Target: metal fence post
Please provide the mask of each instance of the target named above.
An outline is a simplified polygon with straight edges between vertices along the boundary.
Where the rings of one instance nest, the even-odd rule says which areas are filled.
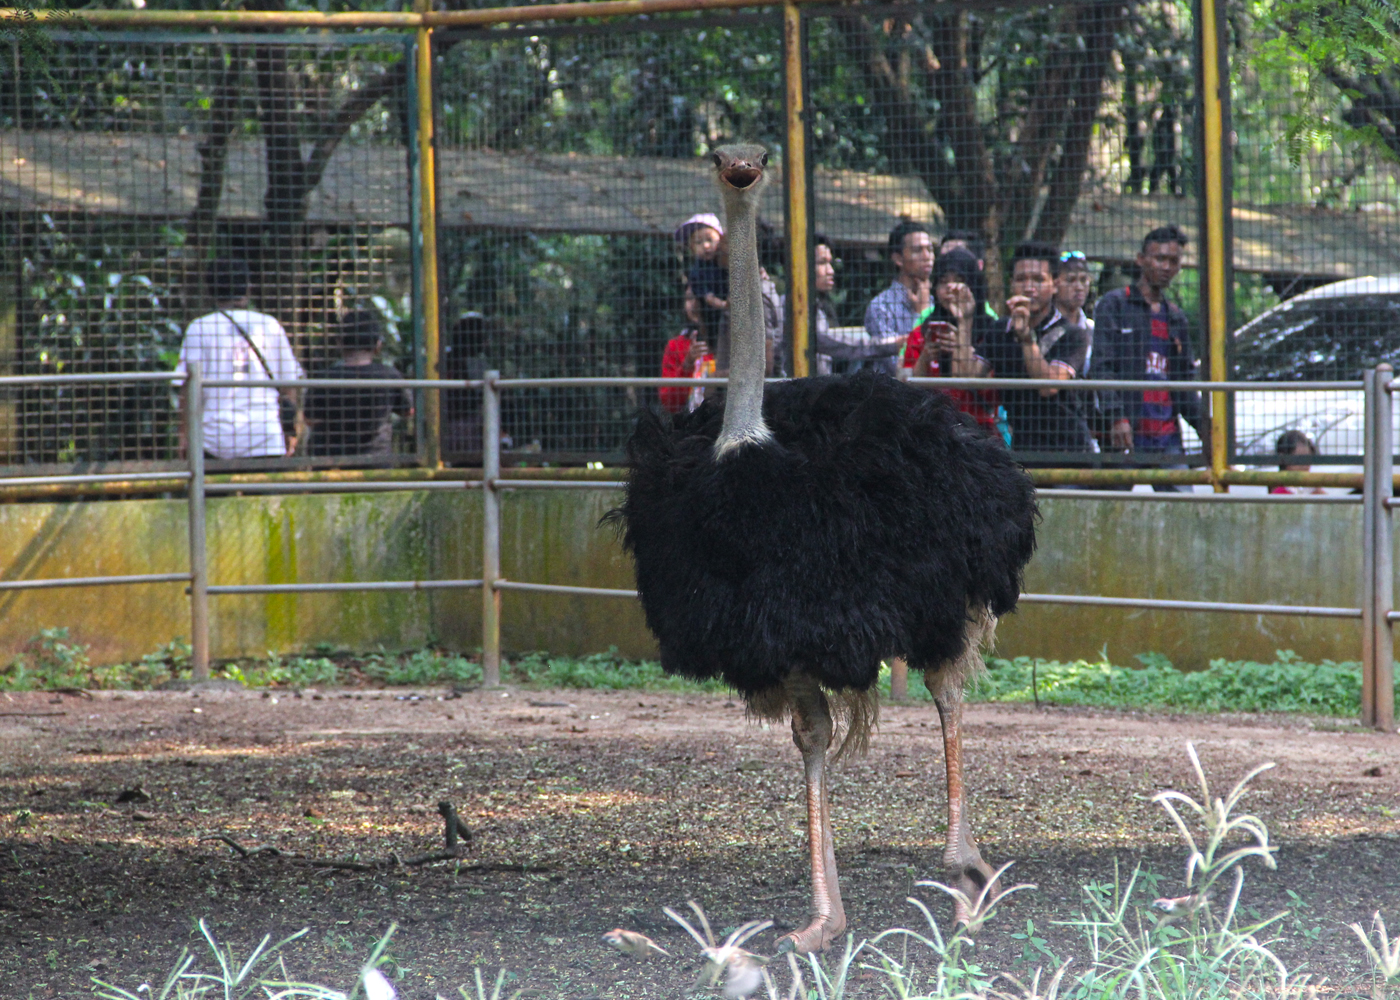
[[[500,475],[500,393],[496,383],[500,376],[499,370],[485,372],[482,403],[483,485],[482,589],[483,593],[482,641],[483,684],[488,687],[500,686],[500,627],[501,593],[496,584],[500,574],[500,495],[495,484]]]
[[[188,494],[189,563],[190,570],[191,662],[193,681],[209,680],[209,636],[205,474],[202,421],[203,413],[203,381],[200,363],[191,363],[188,368],[185,411],[187,452],[190,476]]]
[[[1225,381],[1231,263],[1229,158],[1225,149],[1229,79],[1223,21],[1216,0],[1196,0],[1197,73],[1201,114],[1198,134],[1201,138],[1203,167],[1201,200],[1203,317],[1207,339],[1209,376],[1212,381]],[[1221,478],[1227,469],[1230,444],[1227,393],[1215,392],[1211,395],[1209,465],[1215,492],[1229,491]]]
[[[1371,488],[1365,510],[1370,517],[1371,572],[1370,655],[1363,668],[1369,677],[1363,676],[1363,711],[1365,723],[1387,733],[1394,729],[1394,664],[1393,631],[1389,616],[1394,604],[1393,519],[1389,502],[1393,494],[1394,456],[1393,421],[1393,397],[1389,388],[1394,371],[1387,363],[1368,373],[1367,410],[1370,424],[1366,470]]]
[[[1393,630],[1388,616],[1394,604],[1393,523],[1388,501],[1393,493],[1393,405],[1389,385],[1394,373],[1388,364],[1365,373],[1365,436],[1364,440],[1362,605],[1363,623],[1361,723],[1388,732],[1394,725],[1393,668]]]
[[[787,199],[787,276],[789,320],[793,377],[804,377],[810,374],[811,265],[810,256],[811,235],[810,231],[806,137],[805,54],[805,35],[801,11],[793,0],[786,0],[783,7],[784,38],[786,134],[783,170]]]
[[[416,113],[418,147],[419,227],[422,258],[422,297],[424,376],[428,379],[437,379],[440,356],[440,316],[439,265],[436,244],[436,182],[432,59],[432,28],[420,24],[416,41]],[[425,464],[430,467],[441,466],[440,427],[440,392],[429,390],[421,394],[422,403],[424,443],[421,450]],[[421,14],[431,9],[427,0],[415,0],[415,10]]]

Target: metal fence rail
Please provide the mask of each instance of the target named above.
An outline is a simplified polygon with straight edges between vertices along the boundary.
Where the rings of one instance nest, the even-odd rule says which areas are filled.
[[[1364,504],[1366,529],[1363,608],[1180,600],[1092,595],[1022,593],[1024,603],[1133,608],[1175,611],[1361,619],[1364,625],[1362,722],[1388,731],[1394,727],[1393,672],[1390,622],[1400,618],[1393,607],[1390,511],[1396,504],[1388,495],[1394,481],[1390,366],[1380,366],[1360,382],[1339,382],[1307,387],[1322,390],[1366,388],[1368,442],[1364,496],[1259,496],[1224,493],[1144,493],[1078,490],[1040,491],[1044,496],[1067,499],[1105,499],[1146,502]],[[504,591],[552,593],[586,596],[636,598],[636,591],[505,580],[500,574],[499,494],[510,490],[619,489],[624,484],[559,480],[506,480],[499,477],[500,440],[487,431],[483,482],[490,515],[483,519],[483,668],[487,685],[500,682],[500,594]],[[502,392],[538,387],[545,380],[500,378],[498,372],[488,371],[482,381],[484,426],[498,429]],[[1196,386],[1220,393],[1262,389],[1259,384],[1223,381],[1212,384],[1084,380],[1084,389],[1166,389]],[[976,379],[915,379],[912,383],[930,388],[1017,388],[1032,384],[1048,388],[1062,388],[1065,383],[1048,380]],[[568,381],[601,386],[651,386],[672,380],[594,378]],[[1296,390],[1299,386],[1270,385],[1262,391]],[[705,384],[726,385],[726,379],[707,379]]]

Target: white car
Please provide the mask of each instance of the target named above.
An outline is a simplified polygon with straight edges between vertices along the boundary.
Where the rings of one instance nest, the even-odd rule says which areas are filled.
[[[1270,308],[1234,332],[1234,379],[1303,381],[1360,380],[1364,371],[1385,360],[1400,368],[1400,278],[1400,274],[1343,280],[1316,288]],[[1364,403],[1361,392],[1299,392],[1237,393],[1235,407],[1236,444],[1240,454],[1273,454],[1278,436],[1289,428],[1304,431],[1318,446],[1320,454],[1358,456],[1363,451]]]
[[[1400,369],[1400,278],[1400,274],[1343,280],[1313,289],[1270,308],[1234,332],[1234,379],[1269,381],[1327,381],[1360,380],[1364,371],[1385,360]],[[1320,455],[1360,457],[1364,440],[1364,399],[1361,391],[1302,391],[1236,392],[1234,413],[1236,452],[1242,455],[1273,455],[1280,435],[1291,429],[1302,430],[1317,446]],[[1361,472],[1360,464],[1317,464],[1314,471]],[[1200,445],[1193,429],[1184,425],[1184,443],[1188,451]],[[1235,486],[1231,492],[1262,493],[1265,488]],[[1276,466],[1250,464],[1245,469],[1270,469]],[[1327,493],[1346,493],[1350,490],[1329,488]]]

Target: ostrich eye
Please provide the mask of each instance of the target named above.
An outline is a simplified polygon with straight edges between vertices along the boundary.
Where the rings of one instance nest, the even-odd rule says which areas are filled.
[[[711,154],[711,158],[714,165],[717,169],[722,166],[722,159],[719,153],[716,152]]]
[[[765,167],[768,165],[769,159],[769,154],[765,152],[761,159],[761,165]]]

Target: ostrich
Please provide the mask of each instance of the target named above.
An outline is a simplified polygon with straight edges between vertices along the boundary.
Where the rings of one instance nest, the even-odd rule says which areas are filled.
[[[751,717],[778,720],[788,716],[804,766],[814,916],[809,925],[780,939],[779,947],[805,953],[823,950],[845,932],[829,815],[826,757],[863,748],[876,717],[876,683],[881,661],[899,654],[923,674],[940,713],[949,799],[945,862],[958,886],[974,897],[993,875],[977,850],[966,816],[959,728],[962,686],[977,667],[997,617],[1015,608],[1024,566],[1033,552],[1036,515],[1033,485],[999,441],[985,436],[944,397],[873,373],[807,378],[764,386],[765,346],[755,223],[768,157],[762,146],[736,145],[711,154],[727,220],[730,260],[731,367],[726,401],[674,417],[644,412],[629,443],[630,473],[624,500],[612,515],[635,562],[639,596],[667,672],[697,679],[721,678],[744,696]]]

